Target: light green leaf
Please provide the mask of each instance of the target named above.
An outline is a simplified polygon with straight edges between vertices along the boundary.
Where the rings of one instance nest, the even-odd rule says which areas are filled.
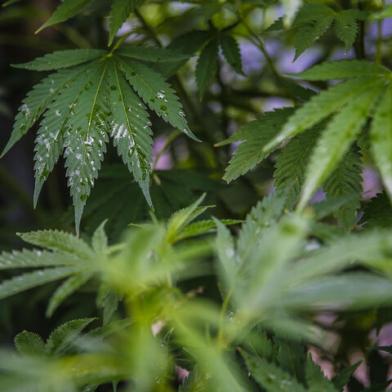
[[[82,286],[91,278],[92,274],[91,272],[82,272],[70,277],[58,287],[54,293],[51,297],[46,311],[46,316],[51,317],[57,308],[70,296],[75,292]]]
[[[22,331],[16,335],[14,340],[16,349],[20,354],[27,355],[41,355],[41,356],[46,354],[45,345],[44,341],[42,339],[38,334],[27,331]]]
[[[294,75],[298,78],[311,81],[316,80],[348,79],[357,78],[367,78],[371,77],[375,78],[380,77],[384,77],[390,73],[388,69],[381,65],[375,63],[362,60],[341,60],[339,61],[325,62],[319,65],[317,65],[301,73]],[[366,84],[366,79],[361,82]],[[357,84],[361,84],[359,80]]]
[[[93,318],[85,318],[81,319],[77,319],[69,321],[61,325],[54,330],[50,335],[47,341],[46,345],[46,349],[48,353],[58,355],[64,352],[69,346],[78,336],[82,331],[84,329],[96,319]]]
[[[206,195],[204,194],[190,206],[174,213],[170,218],[167,224],[166,238],[169,243],[175,242],[177,238],[185,227],[209,208],[209,206],[199,206],[203,201]]]
[[[251,252],[255,244],[260,241],[264,233],[272,226],[277,224],[283,213],[285,205],[285,199],[284,197],[271,194],[271,195],[264,197],[262,201],[258,202],[247,215],[246,219],[241,228],[238,239],[238,252],[241,258],[245,260]]]
[[[229,230],[220,221],[216,220],[215,221],[217,228],[216,247],[219,263],[218,265],[219,269],[219,277],[222,277],[223,282],[222,282],[226,292],[230,291],[234,287],[236,280],[240,264],[239,263],[236,254],[236,250],[234,244],[234,242]]]
[[[199,221],[189,224],[180,231],[176,237],[176,242],[184,239],[191,238],[210,233],[214,232],[216,229],[216,224],[214,220],[199,220]],[[220,222],[225,225],[233,225],[237,224],[241,222],[240,220],[224,219]]]
[[[76,256],[82,259],[90,259],[95,256],[89,246],[82,240],[69,233],[55,230],[43,230],[41,231],[37,231],[18,234],[24,241],[37,246],[55,251],[73,256]]]
[[[105,255],[107,251],[108,243],[108,239],[105,230],[105,226],[107,222],[107,220],[105,220],[105,221],[101,223],[95,231],[92,238],[91,243],[91,245],[94,251],[99,255]]]
[[[263,147],[270,142],[282,127],[291,113],[291,109],[283,109],[272,112],[267,112],[259,119],[246,124],[229,139],[230,142],[236,140],[243,140],[234,153],[225,171],[224,180],[230,182],[251,170],[267,156],[268,154],[263,151]]]
[[[313,152],[307,169],[305,182],[303,188],[298,208],[303,209],[313,194],[317,189],[327,178],[337,166],[361,130],[383,89],[383,85],[375,82],[371,88],[356,97],[341,110],[331,121],[319,140]]]
[[[269,392],[306,392],[306,389],[292,376],[273,364],[266,361],[260,357],[252,356],[242,351],[242,356],[244,357],[246,365],[253,378],[263,387]]]
[[[21,292],[44,284],[61,279],[70,275],[76,271],[76,267],[58,267],[54,268],[50,268],[27,273],[11,278],[0,283],[0,299],[1,299],[17,294]]]
[[[263,149],[264,154],[269,153],[287,139],[291,138],[315,125],[351,101],[355,97],[367,90],[374,85],[374,79],[367,78],[365,79],[348,81],[329,88],[329,89],[314,96],[295,112],[288,120],[282,129]]]
[[[264,231],[261,239],[253,244],[248,252],[244,273],[246,277],[246,288],[237,293],[238,301],[241,304],[240,309],[249,317],[254,317],[254,313],[259,309],[269,304],[275,296],[279,295],[282,290],[282,275],[286,269],[289,262],[301,252],[304,246],[304,242],[309,228],[309,222],[305,217],[294,214],[285,217],[276,225]],[[279,246],[275,246],[278,242]]]
[[[28,70],[41,71],[48,71],[61,69],[70,67],[82,64],[90,61],[95,60],[107,53],[103,50],[95,49],[72,49],[70,50],[57,51],[52,53],[47,54],[42,57],[37,58],[32,61],[27,63],[19,64],[14,65],[15,68],[19,68]]]
[[[5,270],[17,268],[27,268],[44,267],[51,266],[74,265],[78,259],[68,255],[64,255],[58,254],[54,255],[53,252],[42,251],[38,250],[21,250],[23,251],[4,252],[0,254],[0,270]]]
[[[392,201],[392,109],[392,86],[389,86],[376,109],[370,133],[372,153],[377,166],[380,171],[383,183]]]
[[[293,285],[297,285],[303,282],[337,272],[351,266],[358,264],[363,264],[370,268],[375,268],[378,264],[378,260],[383,260],[388,253],[392,251],[391,241],[392,239],[391,234],[388,230],[382,231],[375,231],[371,231],[355,235],[346,235],[339,237],[329,245],[309,254],[308,256],[296,264],[290,273],[290,279]]]
[[[287,307],[305,310],[310,309],[328,310],[345,308],[356,309],[362,309],[380,304],[390,304],[392,301],[392,284],[391,280],[374,275],[361,273],[346,273],[339,276],[325,277],[306,283],[299,287],[291,289],[282,300],[282,305]]]

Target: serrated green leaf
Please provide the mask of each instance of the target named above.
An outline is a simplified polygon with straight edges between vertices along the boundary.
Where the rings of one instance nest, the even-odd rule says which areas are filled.
[[[82,240],[69,233],[55,230],[44,230],[38,231],[18,234],[25,242],[44,248],[73,256],[76,256],[82,259],[88,259],[94,257],[94,254],[88,245]]]
[[[64,138],[65,152],[65,165],[67,169],[66,173],[75,211],[75,225],[78,233],[81,218],[84,207],[100,168],[104,153],[106,152],[106,144],[108,140],[107,129],[107,117],[105,113],[107,105],[103,92],[105,87],[104,80],[107,70],[107,64],[102,65],[98,65],[90,70],[88,77],[88,82],[78,98],[77,103],[78,110],[68,119]]]
[[[27,355],[41,355],[41,356],[46,354],[45,345],[44,341],[42,339],[38,334],[27,331],[22,331],[16,335],[14,340],[15,346],[17,350],[20,354]]]
[[[127,19],[134,8],[134,0],[113,0],[112,3],[110,12],[108,17],[109,23],[109,41],[108,45],[110,46],[114,39],[117,32],[123,24]]]
[[[271,141],[281,128],[291,113],[291,109],[283,109],[272,112],[267,112],[259,119],[251,122],[242,127],[242,128],[228,140],[231,142],[237,140],[243,140],[234,153],[228,165],[225,170],[224,180],[230,182],[251,170],[268,155],[263,151],[263,147]]]
[[[378,168],[380,171],[383,183],[392,201],[392,109],[392,88],[390,85],[382,97],[380,102],[375,111],[370,133],[371,137],[371,145],[373,156]]]
[[[272,226],[276,224],[283,213],[285,205],[285,198],[280,195],[271,194],[258,203],[248,214],[239,234],[238,241],[238,251],[242,259],[246,259],[251,251],[253,245],[259,241],[266,230],[267,230]]]
[[[274,183],[278,194],[286,198],[286,204],[289,208],[293,208],[298,201],[305,176],[305,170],[307,166],[313,149],[320,134],[320,130],[318,128],[309,130],[290,141],[282,150],[277,157],[274,172]]]
[[[204,199],[206,195],[202,195],[201,197],[188,207],[178,211],[172,215],[167,224],[166,238],[169,243],[173,243],[177,238],[179,234],[180,236],[180,231],[209,208],[209,206],[200,206]]]
[[[233,239],[229,231],[224,224],[217,220],[214,221],[217,227],[216,248],[219,264],[218,263],[219,271],[219,278],[222,278],[222,282],[226,292],[229,292],[234,286],[240,265],[236,256],[236,251]]]
[[[0,283],[0,299],[3,299],[29,289],[51,282],[64,278],[70,275],[76,271],[76,267],[57,267],[55,268],[49,268],[27,273],[11,278]]]
[[[237,41],[229,34],[223,34],[220,38],[220,45],[222,49],[224,56],[226,60],[233,68],[238,74],[243,74],[241,54],[239,45]]]
[[[51,317],[57,308],[70,296],[88,281],[91,277],[93,273],[87,272],[83,272],[74,275],[70,277],[58,287],[50,299],[47,307],[46,314],[47,317]]]
[[[351,377],[361,363],[361,361],[359,361],[347,367],[338,372],[333,378],[332,380],[335,386],[340,390],[344,388],[344,387],[349,381]]]
[[[46,28],[65,21],[73,17],[79,13],[91,0],[64,0],[55,10],[50,17],[36,32],[37,33],[41,31]]]
[[[68,118],[74,114],[78,98],[81,90],[87,82],[84,73],[79,70],[77,76],[66,85],[66,90],[61,91],[57,94],[52,103],[49,104],[38,129],[34,149],[35,153],[34,157],[35,183],[33,201],[33,206],[37,205],[40,192],[44,183],[60,157],[64,148],[64,137]]]
[[[374,85],[374,79],[369,79],[365,79],[348,81],[329,88],[329,89],[318,94],[313,97],[308,101],[291,116],[277,136],[264,146],[263,153],[269,153],[287,139],[291,138],[315,125],[336,111],[349,102],[354,98]]]
[[[245,312],[248,316],[264,305],[265,298],[273,298],[281,289],[282,280],[281,275],[287,267],[288,263],[302,251],[309,226],[308,220],[303,216],[292,214],[285,217],[276,225],[264,231],[260,239],[253,244],[248,252],[248,256],[246,270],[247,277],[246,288],[243,293],[237,293],[241,306],[240,310]],[[279,247],[275,246],[279,242]]]
[[[303,52],[307,49],[328,30],[331,25],[333,21],[333,16],[326,16],[317,22],[307,25],[298,30],[293,37],[293,44],[296,50],[294,60],[298,59]]]
[[[389,304],[392,300],[392,285],[391,280],[375,275],[353,272],[331,277],[322,277],[319,279],[308,282],[297,288],[292,289],[284,299],[282,299],[283,305],[291,308],[312,309],[334,309],[344,307],[349,307],[352,309],[362,309],[373,306],[378,303]]]
[[[37,58],[32,61],[27,63],[19,64],[14,65],[15,68],[19,68],[28,70],[39,71],[49,71],[76,66],[93,60],[97,59],[107,53],[103,50],[95,49],[72,49],[70,50],[57,51],[52,53],[47,54],[42,57]]]
[[[295,76],[302,79],[311,81],[316,80],[348,79],[357,78],[365,78],[374,77],[372,78],[383,77],[391,72],[388,69],[381,65],[363,60],[341,60],[339,61],[325,62],[301,73],[295,75]],[[366,84],[366,79],[362,81]]]
[[[216,224],[214,220],[201,220],[196,222],[188,224],[187,226],[182,229],[180,233],[176,237],[176,241],[177,241],[202,235],[214,232],[216,229]],[[225,225],[233,225],[237,224],[241,222],[240,220],[224,219],[220,222]]]
[[[195,55],[198,50],[209,40],[209,35],[208,31],[194,30],[174,38],[170,43],[165,49],[186,55],[189,57]],[[172,62],[158,63],[155,67],[159,72],[167,77],[172,75],[185,63],[187,59],[180,61],[176,62]]]
[[[355,264],[363,264],[371,268],[377,265],[377,261],[384,258],[391,250],[391,234],[387,230],[381,231],[373,230],[356,235],[346,235],[340,236],[329,245],[318,250],[310,254],[295,266],[290,273],[292,283],[297,284],[330,274],[346,268]]]
[[[291,25],[296,15],[302,4],[302,0],[282,0],[282,4],[284,9],[284,25],[287,27]]]
[[[216,75],[218,67],[218,41],[215,39],[211,39],[201,52],[197,62],[195,73],[200,98],[201,100],[210,85],[211,82]]]
[[[121,61],[121,67],[124,72],[126,78],[137,93],[150,108],[167,122],[193,139],[198,140],[194,134],[189,129],[182,106],[177,97],[169,85],[165,81],[161,75],[150,68],[143,64],[128,60]]]
[[[383,85],[374,82],[372,87],[356,97],[336,115],[326,128],[313,151],[307,170],[304,184],[298,208],[302,209],[316,190],[327,178],[337,166],[361,130],[383,89]]]
[[[149,190],[149,177],[151,169],[152,143],[152,133],[148,114],[143,104],[137,96],[132,92],[122,74],[120,74],[117,68],[113,66],[110,70],[109,76],[111,85],[110,87],[111,123],[113,143],[117,148],[118,153],[128,168],[133,174],[144,194],[149,205],[152,205]]]
[[[54,256],[52,252],[43,251],[37,250],[21,250],[23,251],[4,252],[0,254],[0,270],[6,270],[11,269],[24,268],[47,267],[52,266],[73,265],[78,259],[71,257],[68,255],[58,255]]]
[[[357,212],[360,206],[360,202],[362,190],[362,167],[359,155],[355,150],[350,150],[342,159],[340,163],[325,183],[324,189],[328,197],[339,198],[349,198],[350,202],[345,204],[334,213],[342,227],[349,228],[355,223],[357,216]]]
[[[346,49],[349,49],[354,44],[356,37],[358,33],[358,19],[362,17],[360,11],[353,9],[349,10],[344,10],[337,13],[335,21],[335,29],[337,37],[345,44]]]
[[[305,4],[299,12],[293,24],[291,33],[293,37],[293,44],[296,50],[295,57],[295,60],[330,28],[335,16],[335,12],[329,7],[323,4]]]
[[[105,230],[105,226],[107,222],[107,220],[105,220],[105,221],[101,223],[95,231],[92,238],[91,243],[91,245],[94,251],[98,254],[103,255],[106,253],[108,245],[108,239]]]
[[[74,69],[72,70],[59,72],[50,75],[34,86],[23,101],[16,116],[11,136],[0,157],[3,157],[13,146],[17,142],[22,138],[39,118],[45,110],[47,106],[65,86],[77,76],[79,71]]]
[[[61,325],[54,330],[50,335],[46,343],[46,349],[48,353],[58,355],[65,351],[68,347],[82,331],[84,329],[96,319],[93,318],[83,318],[69,321]]]
[[[320,368],[313,361],[309,353],[306,363],[306,370],[305,372],[306,376],[306,380],[308,387],[308,392],[317,392],[321,391],[330,392],[338,392],[333,383],[326,379]]]
[[[190,54],[184,54],[178,51],[166,48],[162,48],[139,46],[135,46],[125,45],[120,48],[116,53],[121,56],[142,61],[155,63],[178,62],[186,61],[190,58]]]
[[[242,351],[242,356],[244,357],[246,365],[252,377],[257,381],[259,385],[265,388],[269,392],[305,392],[306,390],[295,378],[273,364],[266,361],[260,357],[252,356]]]

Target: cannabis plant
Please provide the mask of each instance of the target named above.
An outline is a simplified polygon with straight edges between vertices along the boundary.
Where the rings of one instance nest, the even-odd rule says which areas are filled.
[[[0,264],[0,390],[9,392],[176,391],[347,392],[388,390],[391,380],[392,254],[392,5],[385,1],[239,0],[180,1],[160,0],[65,0],[61,1],[8,0],[0,10],[1,43],[0,116],[5,137],[0,164],[1,197]]]

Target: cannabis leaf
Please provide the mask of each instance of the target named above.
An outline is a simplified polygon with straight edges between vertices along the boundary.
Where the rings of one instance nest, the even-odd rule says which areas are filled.
[[[336,274],[351,265],[360,264],[384,272],[387,276],[390,272],[385,263],[380,262],[388,251],[388,240],[390,233],[386,231],[364,233],[360,235],[347,235],[343,238],[338,238],[312,252],[306,251],[306,239],[310,232],[311,222],[299,214],[289,214],[279,219],[285,203],[279,198],[269,198],[264,202],[259,204],[252,213],[242,227],[237,244],[233,240],[228,230],[222,225],[218,225],[218,233],[216,243],[218,258],[218,277],[226,294],[230,292],[230,305],[234,314],[232,323],[240,329],[245,328],[256,317],[259,322],[276,328],[300,321],[295,317],[296,309],[325,309],[346,306],[363,307],[366,302],[390,300],[385,297],[381,288],[376,290],[377,285],[386,287],[392,285],[389,280],[375,275],[358,273]],[[296,333],[304,336],[310,332],[310,325],[301,321],[301,329],[296,328]],[[372,298],[364,299],[366,290],[372,291]],[[281,244],[277,250],[276,243]],[[269,317],[261,317],[267,313]]]
[[[92,0],[66,0],[60,4],[55,10],[48,20],[36,31],[39,32],[46,28],[65,21],[73,17],[83,10]]]
[[[209,86],[211,81],[215,77],[218,67],[218,44],[217,40],[211,40],[203,49],[200,54],[197,64],[195,73],[196,77],[196,81],[198,86],[200,98],[202,98],[206,90]]]
[[[151,204],[149,192],[149,174],[151,170],[151,156],[152,136],[151,125],[145,104],[174,127],[179,129],[189,136],[195,138],[189,128],[181,105],[173,91],[161,75],[139,60],[150,62],[164,58],[164,49],[146,48],[145,54],[140,47],[125,47],[117,52],[109,53],[102,50],[84,49],[55,52],[18,67],[33,70],[56,71],[35,86],[25,99],[16,118],[12,134],[4,150],[3,155],[40,119],[35,148],[35,180],[34,204],[36,205],[41,188],[64,150],[65,162],[69,187],[75,208],[75,222],[78,231],[84,206],[100,170],[107,144],[110,135],[124,163],[140,186],[149,204]],[[184,57],[169,51],[168,56],[177,61]]]
[[[67,322],[61,325],[52,331],[46,342],[37,334],[32,332],[26,331],[20,332],[15,338],[15,345],[18,352],[23,355],[48,356],[59,356],[67,351],[71,347],[78,335],[90,324],[95,320],[92,318],[87,318],[83,319],[75,319]]]
[[[371,142],[373,157],[380,171],[382,179],[389,196],[392,201],[392,159],[391,161],[392,153],[392,113],[391,109],[392,105],[392,83],[390,83],[381,100],[374,114],[373,122],[371,128]]]
[[[131,12],[133,12],[136,8],[142,4],[144,0],[113,0],[110,12],[108,17],[109,23],[109,40],[108,45],[110,46],[114,39],[117,32],[129,16]]]
[[[218,69],[218,62],[219,48],[221,48],[223,55],[232,68],[238,73],[242,75],[242,63],[240,49],[237,41],[229,33],[220,33],[218,34],[214,32],[203,48],[198,59],[196,67],[196,80],[199,91],[200,98],[202,98],[216,74]]]
[[[62,279],[66,279],[55,291],[50,300],[47,309],[47,315],[51,316],[58,307],[70,296],[100,271],[99,265],[107,250],[106,238],[102,232],[103,227],[99,226],[94,237],[93,248],[84,241],[66,232],[48,230],[21,234],[21,238],[26,242],[39,247],[44,250],[24,250],[16,252],[0,254],[0,270],[19,269],[34,269],[34,271],[22,274],[4,281],[0,285],[0,298],[4,298],[44,284]]]
[[[296,50],[295,58],[297,58],[317,40],[333,25],[337,36],[345,45],[346,49],[350,48],[353,45],[358,32],[358,22],[366,18],[366,13],[356,9],[351,9],[336,11],[324,4],[305,4],[298,13],[291,28],[288,33],[292,36],[293,44]]]
[[[108,16],[109,28],[109,39],[108,46],[112,44],[116,34],[122,25],[133,11],[142,4],[144,0],[112,0],[110,11]],[[47,21],[37,30],[37,33],[48,27],[64,22],[82,12],[86,9],[88,9],[92,2],[92,0],[64,0],[54,11]]]
[[[229,138],[217,144],[217,146],[221,146],[241,141],[233,155],[225,171],[224,179],[228,182],[232,181],[252,169],[267,156],[263,151],[263,147],[271,141],[285,122],[291,113],[291,109],[283,109],[272,112],[267,112],[258,119],[247,124],[241,128]]]
[[[317,188],[329,178],[360,133],[368,118],[373,114],[374,110],[383,113],[388,104],[384,102],[385,95],[391,88],[391,72],[385,67],[364,61],[341,61],[322,64],[300,74],[298,76],[305,80],[322,80],[349,79],[344,82],[331,87],[327,90],[313,97],[294,113],[288,120],[278,135],[263,148],[263,153],[267,154],[284,141],[295,136],[318,123],[329,116],[335,114],[318,140],[307,167],[306,177],[298,207],[303,208]],[[385,164],[379,162],[380,170],[384,171],[383,177],[385,182]],[[385,128],[377,127],[383,132],[387,132]],[[377,124],[376,116],[372,128]]]
[[[294,207],[298,200],[304,180],[305,175],[304,174],[309,161],[310,156],[320,132],[319,128],[314,128],[305,132],[289,142],[282,150],[279,154],[276,161],[274,173],[274,182],[278,195],[284,195],[286,199],[287,205],[290,208]]]

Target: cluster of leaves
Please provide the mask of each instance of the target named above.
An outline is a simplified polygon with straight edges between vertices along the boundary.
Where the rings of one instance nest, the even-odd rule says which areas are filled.
[[[308,239],[312,232],[312,220],[299,214],[284,215],[284,200],[271,196],[257,205],[247,217],[235,242],[225,224],[237,223],[197,219],[209,208],[201,205],[202,199],[173,215],[166,224],[147,224],[130,230],[124,242],[108,246],[103,224],[97,229],[89,244],[74,236],[58,231],[34,232],[22,235],[23,240],[45,249],[3,253],[0,258],[1,269],[36,269],[5,281],[0,286],[1,297],[5,297],[59,279],[67,278],[51,296],[48,307],[48,316],[71,295],[89,280],[94,279],[98,306],[103,308],[103,325],[84,335],[79,335],[94,319],[73,320],[55,330],[45,343],[38,335],[30,332],[20,332],[15,341],[19,354],[11,354],[12,360],[1,361],[0,386],[7,385],[9,391],[19,390],[25,383],[38,391],[59,391],[94,390],[102,383],[128,381],[134,390],[148,391],[157,381],[161,388],[168,388],[176,378],[176,369],[181,366],[192,374],[182,386],[182,390],[247,390],[254,381],[271,391],[290,390],[306,390],[302,383],[312,390],[340,391],[351,374],[345,371],[345,380],[338,376],[333,383],[326,380],[311,359],[303,361],[304,349],[300,342],[304,339],[317,342],[324,332],[312,324],[305,314],[316,310],[361,309],[392,301],[391,267],[386,259],[392,250],[390,230],[347,235],[315,250],[307,250]],[[206,265],[206,256],[216,253],[216,283],[220,290],[222,301],[221,308],[206,299],[195,287],[184,291],[182,282],[212,273]],[[306,365],[305,379],[298,373],[286,373],[285,364],[291,352],[297,352],[297,366]],[[251,378],[231,360],[235,350],[239,350]],[[355,265],[361,265],[378,272],[341,272]],[[215,242],[205,237],[196,239],[218,229]],[[292,348],[286,339],[293,336],[298,341]],[[11,353],[2,352],[3,359]],[[268,337],[273,332],[274,340]]]
[[[16,119],[12,135],[3,153],[4,154],[42,117],[36,140],[35,157],[35,174],[36,180],[34,198],[35,205],[43,184],[64,150],[68,181],[75,209],[76,226],[79,227],[83,209],[99,171],[108,140],[108,135],[112,137],[118,153],[140,186],[149,204],[151,204],[149,189],[149,177],[151,169],[151,154],[152,142],[149,116],[144,103],[166,121],[189,136],[196,138],[188,127],[182,107],[173,91],[162,76],[140,61],[178,61],[182,56],[166,50],[136,47],[124,47],[117,51],[106,52],[102,50],[80,49],[56,52],[17,67],[38,71],[58,71],[47,77],[32,90],[24,100]]]
[[[67,231],[47,229],[19,234],[28,248],[0,253],[0,300],[22,298],[33,292],[45,299],[47,320],[56,320],[52,334],[23,331],[15,335],[15,350],[0,349],[0,389],[11,392],[168,391],[327,391],[356,390],[354,373],[358,365],[343,355],[329,353],[335,376],[327,379],[310,354],[309,345],[327,351],[328,330],[316,318],[322,311],[336,316],[372,314],[363,335],[389,320],[384,309],[392,306],[391,228],[392,172],[392,74],[388,60],[383,63],[382,20],[391,16],[391,7],[359,2],[358,7],[348,8],[346,2],[219,0],[186,2],[186,10],[151,27],[143,15],[143,7],[159,11],[171,5],[171,1],[115,0],[63,0],[37,32],[81,16],[100,14],[104,38],[100,44],[55,51],[14,67],[23,70],[50,72],[23,98],[4,155],[31,129],[37,129],[34,153],[35,189],[32,203],[36,206],[42,187],[60,159],[64,159],[65,173],[75,211],[76,236]],[[357,60],[325,61],[287,78],[278,72],[264,39],[278,30],[282,43],[288,35],[298,57],[332,27],[347,51],[354,47]],[[245,77],[241,48],[244,39],[260,49],[272,78]],[[363,163],[372,164],[380,174],[385,192],[366,205],[361,202]],[[157,170],[155,165],[180,136],[189,159],[166,171]],[[291,101],[294,106],[263,113],[251,99],[278,94]],[[365,58],[364,23],[378,22],[378,38],[375,62]],[[283,18],[258,32],[252,19],[281,3],[284,9]],[[219,58],[224,59],[240,78],[240,85],[226,86]],[[162,123],[171,131],[161,152],[153,151],[154,134],[159,132]],[[357,345],[370,356],[391,351],[390,347]],[[246,189],[258,203],[250,210],[241,210],[239,199],[247,199]],[[218,206],[213,217],[203,195],[189,207],[189,202],[205,192]],[[180,20],[191,27],[183,34],[172,34]],[[388,387],[387,375],[371,387],[381,391]],[[132,16],[131,31],[121,35],[120,27]],[[74,305],[83,295],[89,298],[87,308]],[[328,324],[329,330],[344,330],[346,323]],[[238,86],[257,84],[256,90],[239,91]],[[73,41],[85,43],[82,35],[72,30]],[[321,189],[325,198],[319,203],[312,197]],[[87,222],[79,234],[83,212]],[[170,155],[174,162],[178,151],[174,148]],[[235,184],[224,187],[220,178]],[[105,154],[109,162],[101,171]],[[142,39],[130,37],[142,31]],[[70,220],[67,211],[61,218]]]

